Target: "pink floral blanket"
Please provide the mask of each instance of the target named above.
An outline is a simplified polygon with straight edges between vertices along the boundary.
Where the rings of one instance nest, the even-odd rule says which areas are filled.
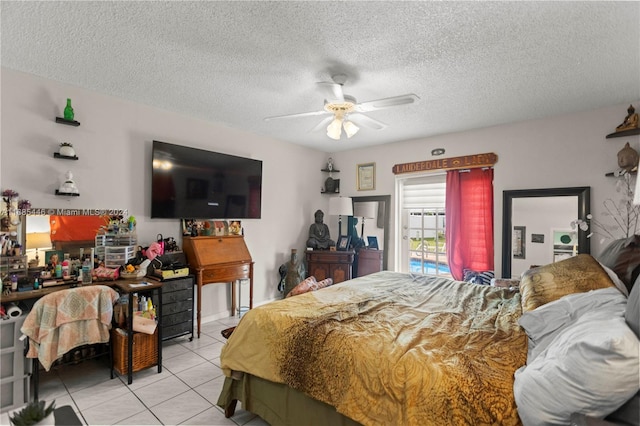
[[[118,292],[107,286],[94,285],[58,291],[47,295],[37,300],[21,328],[21,332],[29,338],[29,350],[27,354],[27,358],[38,358],[45,370],[49,371],[52,364],[63,355],[73,349],[83,345],[108,342],[113,314],[113,306],[118,298]]]

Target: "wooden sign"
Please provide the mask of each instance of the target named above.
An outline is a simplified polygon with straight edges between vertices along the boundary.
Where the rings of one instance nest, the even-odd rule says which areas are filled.
[[[485,167],[491,167],[498,161],[498,156],[493,153],[480,154],[431,160],[426,160],[417,162],[398,164],[394,165],[392,171],[394,174],[398,174],[438,170],[450,170]]]

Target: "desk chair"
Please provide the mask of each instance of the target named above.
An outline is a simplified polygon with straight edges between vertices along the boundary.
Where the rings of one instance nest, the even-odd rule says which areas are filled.
[[[118,298],[118,293],[110,287],[99,285],[92,285],[57,291],[44,296],[35,302],[32,309],[27,316],[21,330],[24,335],[29,338],[29,348],[26,356],[33,359],[33,373],[34,401],[38,400],[39,363],[49,372],[53,363],[75,348],[86,345],[109,342],[111,323],[113,316],[113,306]]]

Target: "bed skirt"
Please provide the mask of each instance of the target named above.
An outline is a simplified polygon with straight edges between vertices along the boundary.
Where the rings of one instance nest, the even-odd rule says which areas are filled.
[[[298,426],[302,424],[310,426],[324,426],[328,425],[337,426],[359,426],[359,423],[337,412],[335,408],[327,404],[311,398],[303,393],[284,385],[268,381],[245,373],[241,379],[234,379],[226,377],[217,405],[223,408],[227,417],[233,416],[236,401],[241,401],[243,409],[258,415],[271,425],[276,426],[283,425]]]

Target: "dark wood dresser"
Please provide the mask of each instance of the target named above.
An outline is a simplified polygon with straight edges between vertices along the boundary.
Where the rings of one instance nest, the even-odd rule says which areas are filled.
[[[313,276],[319,281],[329,277],[333,279],[334,284],[344,281],[352,279],[352,266],[355,255],[355,251],[341,251],[315,250],[306,252],[308,276]]]
[[[183,248],[192,274],[196,275],[197,293],[197,321],[198,329],[197,336],[200,337],[201,323],[201,305],[202,301],[201,294],[203,285],[217,283],[229,283],[231,287],[231,315],[235,315],[237,306],[235,281],[248,279],[250,283],[249,308],[253,308],[253,261],[244,240],[244,236],[232,236],[215,236],[183,237]]]
[[[357,277],[364,276],[376,272],[383,271],[383,250],[364,249],[360,249],[357,253]]]

